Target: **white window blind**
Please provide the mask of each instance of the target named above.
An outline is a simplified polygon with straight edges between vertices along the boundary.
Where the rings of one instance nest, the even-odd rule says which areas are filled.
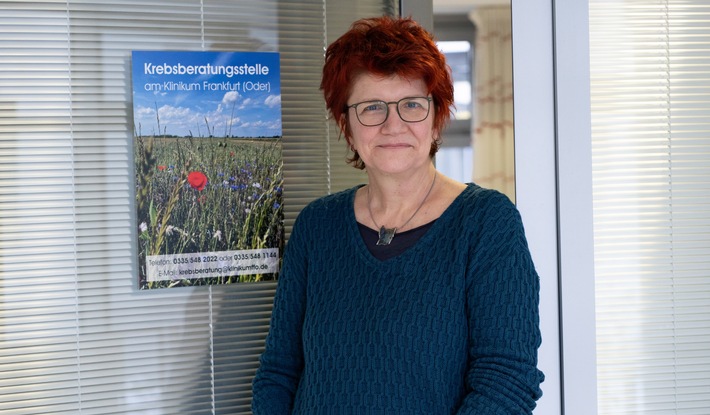
[[[138,291],[134,202],[130,52],[134,50],[178,50],[273,51],[280,52],[283,120],[284,198],[287,234],[299,210],[312,199],[334,190],[333,181],[343,188],[358,182],[351,169],[330,168],[344,158],[344,143],[333,140],[319,88],[324,47],[329,37],[325,29],[341,33],[356,17],[395,12],[394,1],[350,0],[307,1],[161,0],[136,1],[106,0],[0,1],[0,372],[0,413],[10,415],[35,414],[249,414],[251,382],[266,335],[275,283]]]
[[[599,414],[710,414],[710,4],[704,0],[590,0],[590,29],[594,214]]]

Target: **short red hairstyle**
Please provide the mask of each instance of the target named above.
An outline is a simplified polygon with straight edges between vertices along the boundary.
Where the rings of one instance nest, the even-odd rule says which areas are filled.
[[[348,113],[347,102],[351,94],[354,80],[359,74],[366,73],[382,76],[396,75],[406,79],[422,79],[434,101],[434,119],[433,126],[436,137],[429,152],[432,157],[438,150],[441,143],[441,133],[450,119],[453,102],[453,84],[449,67],[446,62],[444,54],[439,50],[432,35],[412,19],[383,16],[356,20],[348,31],[327,47],[320,88],[323,92],[327,109],[332,117],[337,123],[348,144],[351,145],[351,133],[348,124]],[[348,160],[357,168],[364,170],[365,166],[356,151]]]

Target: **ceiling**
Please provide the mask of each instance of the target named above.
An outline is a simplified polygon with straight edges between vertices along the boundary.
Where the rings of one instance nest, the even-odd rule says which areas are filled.
[[[461,13],[466,14],[477,6],[498,5],[509,5],[511,0],[433,0],[433,10],[434,14],[450,14]]]

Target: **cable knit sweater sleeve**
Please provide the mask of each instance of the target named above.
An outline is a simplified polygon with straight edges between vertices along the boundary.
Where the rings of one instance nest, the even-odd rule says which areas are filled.
[[[537,351],[541,343],[541,335],[539,329],[539,279],[529,252],[520,216],[514,205],[502,194],[481,189],[489,196],[481,198],[480,210],[477,242],[470,246],[469,257],[479,259],[471,262],[467,274],[467,308],[469,324],[469,364],[466,376],[466,383],[468,391],[457,414],[462,415],[519,415],[531,413],[542,393],[539,387],[545,376],[537,369]]]
[[[308,211],[304,211],[296,220],[285,251],[283,267],[280,274],[269,331],[266,341],[265,351],[260,358],[260,366],[253,381],[252,411],[254,415],[272,415],[291,414],[294,399],[303,367],[302,333],[301,329],[306,307],[306,280],[308,264],[308,245],[301,240],[306,235],[302,229]]]

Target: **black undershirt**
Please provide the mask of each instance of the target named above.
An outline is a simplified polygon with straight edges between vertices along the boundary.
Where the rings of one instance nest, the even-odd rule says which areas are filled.
[[[367,248],[376,259],[385,260],[392,258],[401,254],[416,243],[431,227],[435,222],[435,220],[418,227],[402,232],[397,232],[389,245],[377,245],[380,233],[358,222],[358,228]]]

